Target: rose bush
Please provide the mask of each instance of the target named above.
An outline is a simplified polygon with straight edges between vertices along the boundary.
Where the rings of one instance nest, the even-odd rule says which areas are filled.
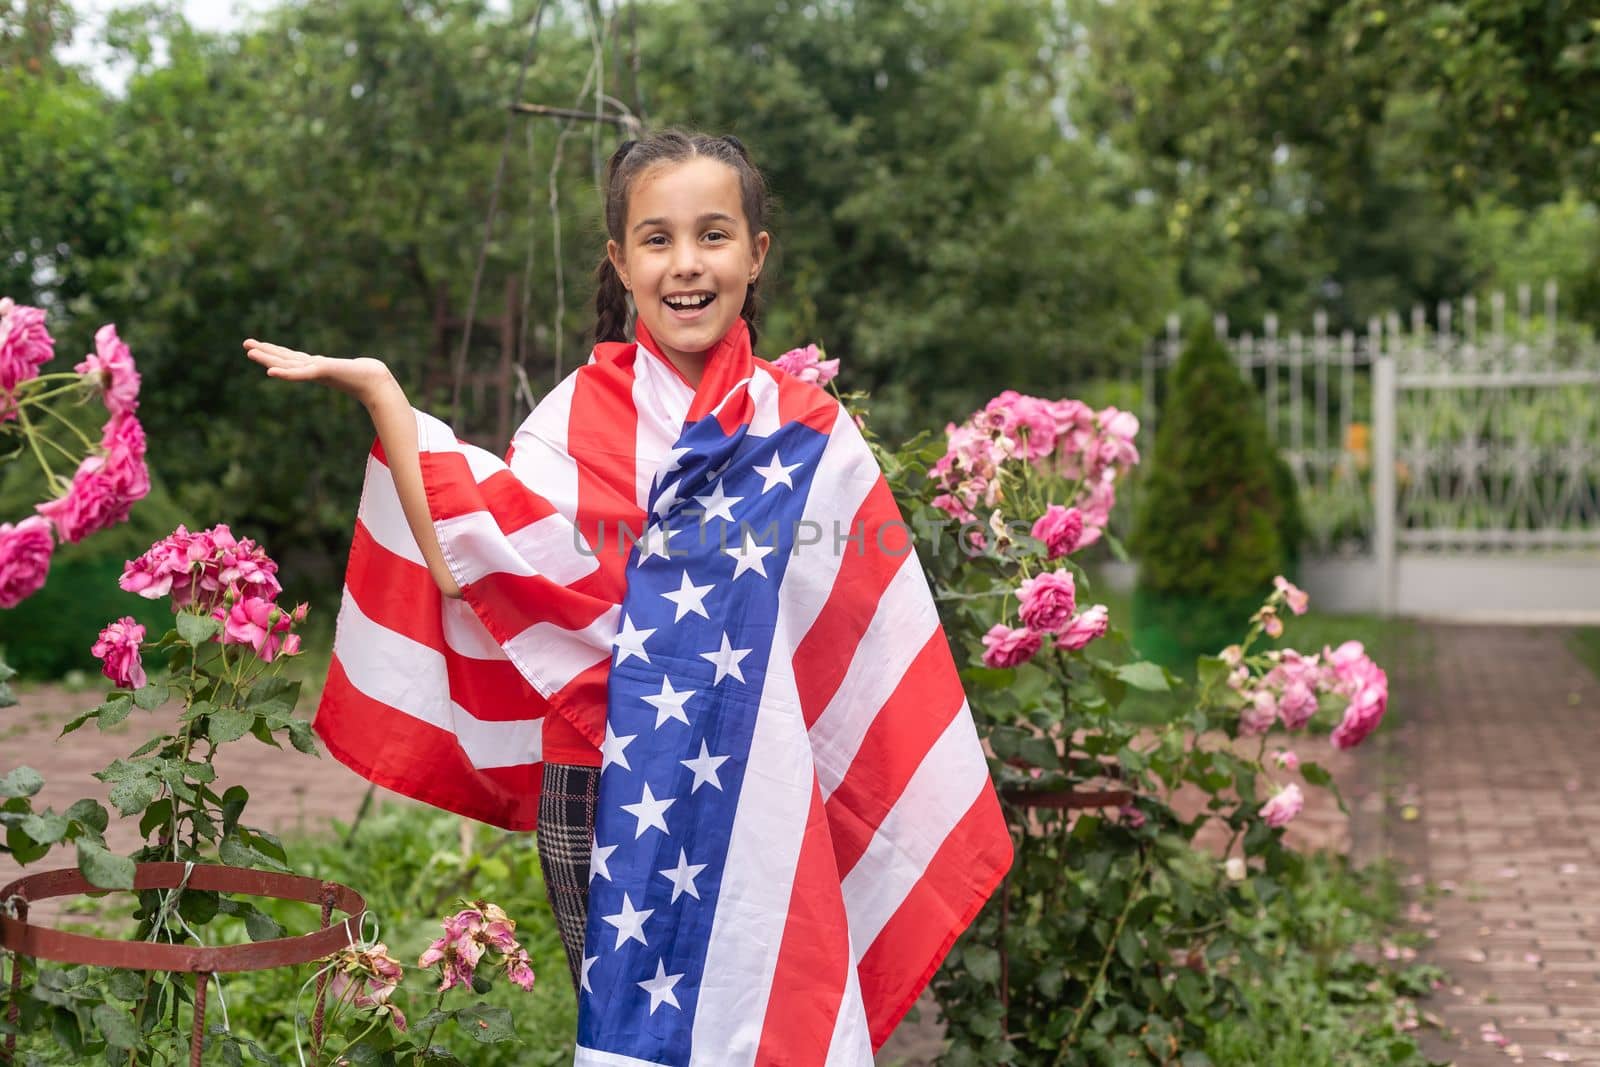
[[[1249,976],[1267,965],[1247,940],[1259,903],[1298,883],[1304,860],[1284,843],[1283,828],[1303,809],[1305,788],[1333,785],[1315,761],[1266,746],[1277,734],[1294,734],[1302,751],[1315,742],[1306,734],[1319,710],[1337,719],[1330,743],[1354,746],[1382,721],[1388,680],[1358,644],[1308,654],[1265,647],[1287,616],[1305,611],[1306,595],[1281,577],[1234,647],[1200,659],[1195,686],[1132,654],[1073,555],[1106,534],[1119,478],[1139,462],[1135,416],[1112,408],[1096,411],[1070,399],[1048,400],[1007,391],[944,435],[878,454],[918,542],[1012,828],[1017,859],[1006,881],[952,951],[932,985],[952,1043],[943,1064],[1172,1063],[1203,1063],[1209,1024],[1244,1009]],[[1176,713],[1166,725],[1150,726],[1121,718],[1118,707],[1135,690],[1169,694]],[[1211,822],[1220,823],[1228,842],[1220,856],[1200,849],[1194,839]],[[1202,799],[1179,810],[1173,797],[1181,788]]]

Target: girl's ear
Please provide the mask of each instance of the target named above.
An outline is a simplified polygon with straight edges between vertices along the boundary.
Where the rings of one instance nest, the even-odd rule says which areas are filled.
[[[628,274],[620,247],[616,241],[608,239],[606,247],[607,257],[616,271],[625,289],[631,290]]]
[[[765,259],[770,246],[771,240],[770,234],[766,231],[762,231],[754,238],[754,260],[751,271],[749,281],[752,285],[757,279],[763,268]]]

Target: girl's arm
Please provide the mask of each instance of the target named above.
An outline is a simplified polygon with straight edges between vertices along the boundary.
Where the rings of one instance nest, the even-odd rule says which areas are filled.
[[[454,599],[462,594],[447,566],[432,522],[421,473],[415,418],[401,386],[384,363],[372,358],[343,359],[313,355],[253,339],[243,342],[248,357],[266,368],[268,376],[294,381],[317,381],[354,396],[367,409],[382,445],[389,470],[409,526],[431,574],[444,596]]]

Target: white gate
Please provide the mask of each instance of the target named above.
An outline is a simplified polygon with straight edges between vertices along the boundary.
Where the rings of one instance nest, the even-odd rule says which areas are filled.
[[[1330,610],[1518,620],[1600,620],[1600,345],[1590,333],[1558,325],[1555,286],[1548,283],[1539,315],[1534,313],[1531,289],[1522,286],[1510,321],[1503,293],[1489,300],[1486,321],[1476,299],[1439,305],[1431,321],[1423,309],[1370,322],[1364,334],[1329,335],[1319,313],[1310,336],[1281,335],[1270,316],[1261,335],[1227,336],[1226,322],[1217,324],[1242,372],[1262,390],[1267,428],[1297,476],[1308,536],[1301,576],[1319,605]],[[1171,322],[1166,343],[1147,355],[1144,370],[1146,426],[1154,427],[1155,374],[1175,360],[1182,342]]]

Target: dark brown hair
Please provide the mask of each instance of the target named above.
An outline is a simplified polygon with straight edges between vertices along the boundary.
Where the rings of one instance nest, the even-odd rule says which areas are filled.
[[[666,128],[639,140],[623,141],[608,162],[605,183],[605,226],[608,237],[620,245],[624,243],[629,193],[635,180],[648,170],[663,163],[680,163],[696,157],[713,158],[733,168],[739,177],[743,209],[752,239],[765,229],[771,205],[765,179],[752,162],[742,141],[731,135],[715,137]],[[627,292],[608,256],[603,256],[597,269],[595,342],[627,341],[628,317]],[[741,313],[748,326],[752,347],[756,344],[758,303],[757,292],[759,278],[748,286]]]

